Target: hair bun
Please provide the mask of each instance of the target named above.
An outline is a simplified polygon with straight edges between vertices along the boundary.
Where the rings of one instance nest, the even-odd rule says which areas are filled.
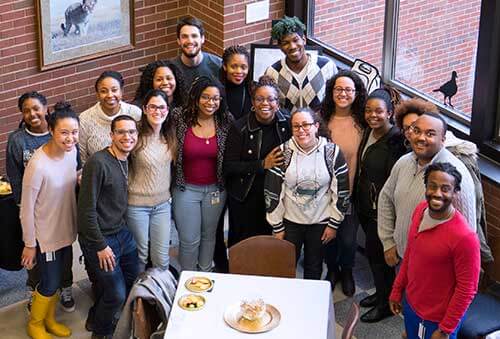
[[[69,102],[65,101],[58,101],[54,106],[54,111],[59,111],[70,110],[71,108],[71,104]]]

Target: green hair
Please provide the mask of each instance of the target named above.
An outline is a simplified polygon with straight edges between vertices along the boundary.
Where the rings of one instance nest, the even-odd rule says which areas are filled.
[[[272,29],[271,34],[272,39],[279,41],[286,35],[293,33],[297,33],[302,36],[306,30],[306,27],[296,16],[292,17],[285,16],[285,17],[281,19],[274,25]]]

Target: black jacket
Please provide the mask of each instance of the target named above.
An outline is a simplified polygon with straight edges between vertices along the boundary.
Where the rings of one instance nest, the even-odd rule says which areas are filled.
[[[400,132],[399,128],[394,126],[384,136],[368,147],[364,155],[362,155],[364,147],[367,143],[371,130],[366,128],[358,150],[358,154],[357,169],[354,182],[353,200],[358,214],[366,218],[376,220],[377,216],[377,208],[378,196],[381,190],[389,176],[394,165],[399,158],[407,152],[404,143],[404,137]]]
[[[253,112],[236,121],[230,128],[226,144],[227,145],[224,158],[224,174],[226,181],[226,187],[228,194],[239,201],[244,201],[252,186],[256,174],[260,173],[264,174],[263,159],[259,158],[262,142],[262,131]],[[287,140],[291,137],[291,132],[288,112],[279,110],[276,114],[275,125],[280,142],[277,146]]]

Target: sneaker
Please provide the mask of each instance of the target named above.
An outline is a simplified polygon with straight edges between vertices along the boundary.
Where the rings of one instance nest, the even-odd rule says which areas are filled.
[[[27,314],[30,315],[32,303],[33,296],[34,290],[31,286],[26,286],[26,297],[28,300],[28,301],[26,305]]]
[[[75,302],[73,298],[72,291],[72,287],[61,288],[60,299],[60,303],[62,307],[62,309],[66,312],[73,312],[75,309]]]

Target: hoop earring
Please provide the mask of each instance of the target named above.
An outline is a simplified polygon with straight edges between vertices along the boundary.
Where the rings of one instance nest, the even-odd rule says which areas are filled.
[[[255,112],[255,107],[252,105],[250,109],[252,112]]]

